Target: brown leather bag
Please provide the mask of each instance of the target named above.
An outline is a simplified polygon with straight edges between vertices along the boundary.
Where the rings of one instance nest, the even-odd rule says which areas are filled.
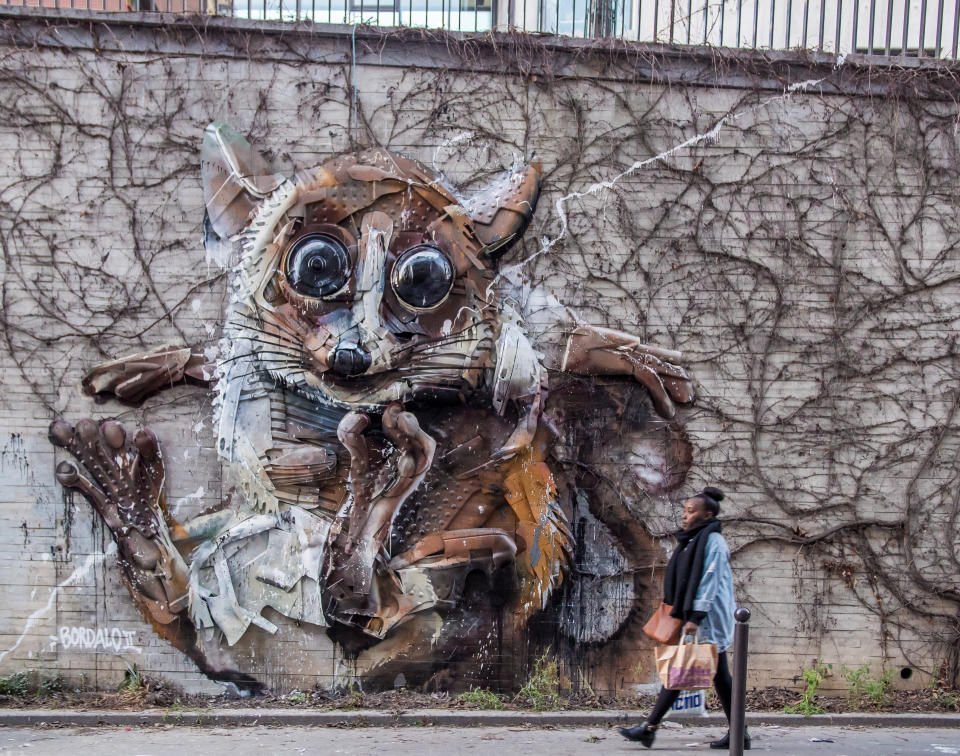
[[[677,645],[680,639],[683,622],[679,619],[670,616],[673,607],[662,602],[643,628],[644,633],[652,639],[663,645]]]

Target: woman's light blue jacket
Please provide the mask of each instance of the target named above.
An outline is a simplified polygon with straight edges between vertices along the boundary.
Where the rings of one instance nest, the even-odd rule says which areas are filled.
[[[699,642],[716,644],[720,653],[726,650],[731,646],[733,640],[735,603],[732,571],[730,565],[730,550],[721,533],[711,533],[707,542],[704,559],[704,570],[693,606],[693,611],[707,613],[699,623],[698,638]]]

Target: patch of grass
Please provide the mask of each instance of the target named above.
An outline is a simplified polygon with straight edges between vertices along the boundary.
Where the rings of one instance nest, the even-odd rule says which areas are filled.
[[[824,679],[832,670],[832,665],[827,665],[818,660],[814,664],[813,668],[804,668],[802,674],[806,686],[800,701],[795,704],[784,707],[785,714],[800,714],[804,716],[809,716],[817,714],[822,714],[826,711],[815,703],[816,695]]]
[[[500,696],[493,692],[485,689],[475,688],[458,695],[456,700],[463,704],[476,708],[486,710],[499,710],[504,708],[504,703]]]
[[[945,665],[938,664],[931,677],[929,688],[933,703],[943,709],[954,711],[960,711],[960,690],[950,684],[944,679],[943,670]]]
[[[29,691],[29,679],[27,674],[23,672],[18,672],[5,677],[0,678],[0,695],[21,696],[26,696]]]
[[[285,698],[288,702],[298,705],[308,703],[309,699],[309,695],[306,693],[297,689],[293,689]]]
[[[841,666],[841,674],[849,682],[848,698],[858,700],[864,696],[865,690],[865,682],[870,676],[870,669],[868,664],[865,664],[860,667],[855,669],[850,668],[845,665]]]
[[[162,714],[162,720],[165,724],[169,718],[178,722],[182,721],[185,708],[182,704],[180,698],[175,698],[166,711]]]
[[[66,690],[66,682],[62,673],[58,672],[54,677],[42,679],[38,687],[38,695],[42,698],[47,698],[55,696],[62,693]]]
[[[145,687],[144,678],[135,665],[133,666],[128,666],[127,670],[124,674],[124,678],[119,688],[119,692],[134,692],[139,691]]]
[[[561,700],[559,691],[560,683],[558,661],[549,654],[551,649],[547,648],[543,655],[536,660],[533,671],[525,684],[518,693],[515,700],[519,704],[530,707],[537,711],[544,711],[558,708]]]
[[[868,698],[876,705],[883,705],[889,697],[892,685],[892,671],[886,670],[877,678],[869,680],[866,684],[866,690]]]
[[[342,698],[337,707],[338,709],[351,710],[363,708],[365,701],[364,692],[352,683],[343,691]]]
[[[843,666],[841,670],[843,676],[850,684],[848,698],[855,702],[862,702],[868,699],[874,706],[882,706],[888,702],[892,685],[892,672],[888,670],[876,678],[871,675],[869,664],[865,664],[858,668],[853,669]]]
[[[951,692],[941,689],[935,689],[933,693],[932,699],[937,706],[947,710],[957,711],[960,712],[960,693],[956,692]]]
[[[118,690],[120,702],[125,705],[131,705],[142,702],[146,697],[149,690],[146,679],[135,666],[128,666]]]

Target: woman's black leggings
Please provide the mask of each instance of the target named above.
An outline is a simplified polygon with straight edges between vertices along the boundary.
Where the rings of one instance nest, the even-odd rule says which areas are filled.
[[[717,669],[713,681],[718,696],[729,723],[730,714],[732,689],[732,678],[728,666],[726,651],[718,654]],[[664,689],[660,691],[652,711],[646,722],[651,725],[658,725],[662,719],[679,697],[681,691]]]

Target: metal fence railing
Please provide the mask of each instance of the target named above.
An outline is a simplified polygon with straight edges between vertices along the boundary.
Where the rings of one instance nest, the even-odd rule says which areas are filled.
[[[476,32],[507,28],[583,38],[614,37],[643,42],[777,50],[812,49],[836,54],[863,53],[892,56],[924,56],[957,59],[960,34],[960,0],[0,0],[0,5],[19,5],[113,11],[148,11],[210,14],[255,20],[421,27]]]

